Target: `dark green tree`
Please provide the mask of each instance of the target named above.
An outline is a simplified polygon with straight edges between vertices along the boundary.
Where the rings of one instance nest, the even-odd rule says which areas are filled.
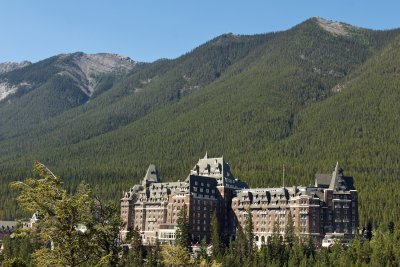
[[[13,187],[20,190],[21,192],[17,199],[22,208],[30,212],[38,212],[41,218],[34,226],[32,230],[38,235],[43,244],[48,245],[32,253],[36,265],[43,265],[51,259],[55,264],[75,266],[90,262],[93,258],[96,244],[94,243],[93,232],[93,221],[91,210],[93,200],[91,196],[91,192],[87,185],[81,184],[74,195],[71,195],[63,188],[61,180],[52,173],[47,167],[42,164],[37,162],[34,169],[39,179],[30,178],[25,180],[25,182],[16,182],[12,183]],[[52,249],[50,250],[46,247],[51,243]]]
[[[220,238],[221,233],[219,221],[216,211],[217,210],[214,210],[212,215],[211,222],[211,238],[212,250],[212,254],[214,259],[220,257],[222,253],[222,249],[221,236]]]
[[[93,235],[94,241],[97,244],[95,252],[99,260],[103,262],[103,264],[110,266],[116,266],[120,259],[119,255],[122,250],[119,243],[120,237],[120,230],[122,227],[122,221],[116,208],[112,203],[105,204],[99,197],[94,197],[94,200],[92,208],[92,213],[94,221],[93,231],[94,231]]]
[[[248,208],[246,216],[244,231],[246,237],[247,245],[247,251],[248,259],[251,263],[252,261],[254,246],[254,239],[253,224],[252,213],[250,208]]]
[[[33,265],[48,266],[56,266],[65,265],[72,266],[91,265],[114,266],[118,264],[120,248],[118,244],[119,232],[121,221],[115,207],[103,204],[97,199],[93,197],[92,192],[86,183],[81,183],[74,194],[68,193],[60,179],[41,163],[37,162],[34,168],[36,177],[12,183],[13,188],[20,190],[20,194],[17,199],[22,208],[29,212],[38,214],[39,220],[33,225],[32,229],[22,229],[15,234],[22,235],[28,235],[34,238],[39,245],[32,254]]]
[[[282,237],[280,234],[280,221],[278,216],[278,220],[277,218],[274,223],[273,232],[270,240],[268,243],[268,258],[272,261],[278,264],[280,264],[284,250],[284,247],[282,243]]]
[[[139,228],[136,226],[134,230],[132,232],[131,243],[131,247],[128,253],[128,255],[126,263],[127,266],[142,266],[143,260],[143,248],[142,241],[140,233]]]
[[[176,244],[188,250],[190,250],[191,246],[190,230],[190,226],[189,224],[187,208],[185,204],[184,204],[180,210],[178,216],[177,221],[176,240]]]
[[[200,243],[199,252],[198,250],[197,259],[198,263],[202,263],[203,262],[208,263],[209,261],[209,257],[207,251],[207,243],[205,239],[202,239]]]
[[[295,235],[294,224],[291,211],[289,211],[287,225],[286,223],[285,234],[285,242],[287,246],[291,249],[295,241],[296,236]]]
[[[235,258],[236,258],[239,263],[242,263],[247,259],[248,255],[248,241],[243,230],[243,229],[240,224],[237,226],[236,233],[236,238],[233,244],[233,250],[229,250],[229,253]]]

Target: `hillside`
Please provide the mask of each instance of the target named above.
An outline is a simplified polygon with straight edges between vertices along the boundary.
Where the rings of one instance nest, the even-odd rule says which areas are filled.
[[[23,61],[19,63],[15,62],[6,62],[0,63],[0,74],[2,74],[8,72],[25,67],[33,63],[29,62],[30,61]]]
[[[338,159],[348,174],[354,175],[363,201],[380,201],[392,210],[397,204],[385,193],[369,195],[370,186],[378,184],[381,191],[385,189],[374,177],[378,169],[381,181],[394,181],[398,172],[396,168],[395,135],[400,131],[387,113],[397,109],[396,102],[389,108],[376,112],[368,109],[381,100],[377,95],[376,84],[388,98],[382,105],[394,101],[396,94],[396,65],[388,59],[395,57],[398,31],[374,31],[314,18],[283,32],[249,36],[227,34],[218,37],[174,60],[163,60],[139,65],[100,94],[93,94],[89,101],[65,108],[39,122],[15,124],[14,119],[20,108],[0,109],[0,114],[11,114],[8,120],[0,120],[0,177],[4,183],[16,178],[26,176],[34,159],[42,161],[63,177],[72,189],[83,179],[96,186],[103,195],[115,200],[120,197],[119,192],[141,179],[145,168],[151,162],[156,163],[163,179],[183,179],[196,160],[206,152],[218,156],[223,153],[237,176],[255,186],[280,185],[282,163],[286,165],[288,184],[311,183],[314,172],[330,172]],[[16,215],[7,189],[2,189],[1,199],[4,206],[0,217],[10,218]],[[376,221],[400,220],[389,216],[385,218],[378,213],[371,213],[368,206],[361,202],[363,223],[370,218]],[[383,127],[376,129],[370,126],[373,121],[394,128],[389,132]],[[46,103],[36,102],[28,111],[33,113],[37,105],[46,106]],[[385,151],[380,160],[375,160],[379,148]],[[67,82],[69,90],[79,91]],[[365,137],[362,142],[357,138],[360,134]],[[48,87],[56,88],[58,81]]]
[[[375,223],[394,221],[399,223],[400,217],[397,211],[400,204],[399,197],[400,179],[400,151],[398,150],[400,137],[400,103],[400,75],[398,62],[400,62],[400,37],[396,39],[375,55],[348,77],[343,83],[341,92],[326,100],[309,107],[299,113],[292,135],[282,142],[273,144],[267,148],[275,155],[281,154],[291,165],[298,169],[324,169],[338,159],[346,168],[346,172],[356,177],[355,184],[360,196],[360,216],[363,221],[370,219]]]

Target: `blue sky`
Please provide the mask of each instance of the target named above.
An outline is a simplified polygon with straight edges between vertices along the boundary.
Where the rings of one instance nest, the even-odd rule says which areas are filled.
[[[25,0],[1,0],[0,5],[1,30],[0,35],[0,62],[28,60],[35,62],[57,54],[81,51],[88,53],[106,52],[122,54],[135,60],[150,62],[160,58],[174,58],[221,34],[231,32],[237,34],[251,34],[285,30],[313,16],[318,16],[328,19],[345,22],[357,26],[374,29],[388,29],[400,27],[400,1],[340,0],[331,1],[317,0],[277,0],[273,1],[265,0],[232,0],[228,1],[220,0],[158,0],[129,1],[119,0],[110,1],[96,0]]]

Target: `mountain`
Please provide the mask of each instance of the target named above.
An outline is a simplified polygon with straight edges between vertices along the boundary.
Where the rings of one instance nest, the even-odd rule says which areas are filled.
[[[95,54],[73,53],[75,54],[62,54],[32,65],[30,61],[24,61],[20,63],[8,62],[0,64],[0,77],[3,87],[16,88],[10,94],[20,91],[20,88],[29,88],[38,87],[56,76],[68,76],[77,83],[79,87],[86,95],[91,96],[100,82],[100,76],[111,73],[127,73],[137,64],[129,58],[114,54],[101,53]],[[29,66],[27,69],[20,70],[20,69]],[[4,95],[0,101],[7,97]]]
[[[13,62],[8,62],[0,63],[0,75],[4,73],[8,72],[25,67],[31,64],[31,62],[27,61],[23,61],[19,63]],[[10,94],[16,93],[15,92],[17,88],[15,86],[9,85],[6,83],[0,83],[0,101],[5,98]]]
[[[6,62],[0,63],[0,74],[2,74],[8,72],[25,67],[33,63],[29,62],[30,61],[23,61],[19,63],[15,62]]]
[[[128,58],[113,54],[97,54],[89,55],[82,53],[75,53],[71,54],[61,54],[23,68],[18,69],[0,75],[0,88],[3,88],[2,98],[0,98],[0,123],[1,127],[0,139],[8,136],[3,136],[4,130],[13,129],[8,135],[14,135],[28,130],[30,126],[35,126],[45,120],[58,115],[70,109],[84,104],[92,98],[111,88],[113,84],[133,70],[136,67],[137,63]]]
[[[90,183],[106,198],[116,200],[120,197],[119,193],[142,178],[144,168],[150,163],[156,164],[163,179],[181,180],[195,161],[207,151],[211,155],[224,154],[236,175],[253,186],[274,186],[280,184],[282,165],[286,166],[286,184],[311,183],[314,173],[330,171],[338,160],[348,174],[355,176],[356,186],[359,190],[362,224],[371,219],[377,222],[400,221],[393,212],[386,216],[378,212],[372,212],[367,201],[376,201],[394,211],[398,201],[385,193],[385,184],[390,183],[396,185],[397,166],[396,135],[399,131],[396,121],[397,76],[396,55],[400,30],[375,31],[318,18],[312,18],[286,31],[248,36],[244,35],[224,34],[173,60],[162,59],[151,63],[138,63],[128,72],[115,79],[101,78],[109,83],[100,89],[101,82],[89,89],[87,75],[62,74],[76,68],[82,69],[74,58],[83,54],[57,56],[5,74],[0,77],[14,85],[28,81],[40,85],[33,88],[20,89],[0,102],[0,178],[3,183],[27,176],[34,160],[39,160],[63,177],[72,190],[82,179]],[[21,214],[13,209],[12,193],[1,188],[1,217],[8,218]],[[368,194],[372,190],[377,190],[381,194]],[[373,122],[379,123],[379,128],[375,130]],[[375,176],[379,172],[379,184]]]

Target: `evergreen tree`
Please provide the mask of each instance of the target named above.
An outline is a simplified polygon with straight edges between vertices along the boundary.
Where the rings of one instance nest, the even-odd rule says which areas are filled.
[[[38,179],[28,179],[23,182],[14,182],[11,186],[22,191],[17,199],[21,206],[26,210],[32,212],[38,212],[40,219],[34,226],[33,231],[37,232],[43,243],[51,243],[52,249],[43,248],[33,253],[33,257],[37,264],[42,264],[50,259],[58,259],[58,264],[63,264],[71,266],[77,266],[90,261],[93,257],[96,244],[93,241],[93,222],[91,214],[92,201],[90,189],[85,184],[81,184],[75,195],[69,195],[63,187],[61,180],[57,177],[46,167],[40,163],[35,163],[35,169]],[[86,229],[82,231],[79,229]]]
[[[122,227],[122,221],[120,216],[115,206],[111,204],[104,204],[98,197],[94,197],[94,202],[92,208],[92,212],[94,220],[94,234],[94,243],[97,244],[97,248],[96,252],[97,256],[101,261],[110,266],[116,266],[119,261],[119,255],[122,249],[119,243],[120,237],[120,230]]]
[[[252,259],[254,247],[254,239],[253,226],[253,222],[251,210],[252,209],[248,208],[246,218],[245,226],[244,230],[246,238],[247,244],[247,249],[248,249],[247,253],[249,261],[252,262]]]
[[[214,210],[211,220],[211,238],[212,250],[212,254],[214,259],[220,257],[222,253],[222,247],[220,235],[221,234],[218,216],[217,215],[216,210]]]
[[[285,230],[285,241],[287,246],[291,249],[294,243],[296,237],[295,235],[292,214],[290,210],[289,209],[288,219]]]
[[[237,226],[236,233],[236,238],[233,245],[233,250],[229,250],[229,251],[233,256],[237,258],[238,262],[242,263],[247,259],[248,255],[248,239],[247,241],[244,231],[243,233],[243,229],[240,224]]]
[[[127,228],[127,233],[125,239],[125,241],[129,242],[129,240],[130,242],[133,236],[134,229],[130,226]]]
[[[190,250],[191,246],[190,229],[190,227],[187,213],[187,209],[186,204],[184,204],[179,212],[177,221],[176,240],[176,244],[188,250]]]
[[[127,265],[130,266],[142,266],[143,256],[143,248],[142,241],[140,233],[139,228],[136,226],[134,230],[132,232],[131,243],[131,247],[128,253],[127,261]]]
[[[162,262],[164,266],[171,267],[182,267],[191,266],[192,262],[190,258],[190,256],[189,251],[185,248],[179,245],[173,246],[169,245],[165,245],[164,247],[163,245],[161,252]]]
[[[22,208],[29,212],[36,212],[39,218],[32,229],[20,229],[17,234],[28,234],[35,237],[40,246],[32,254],[34,265],[45,266],[54,266],[67,265],[72,267],[76,266],[97,264],[108,265],[117,265],[119,261],[118,254],[120,250],[118,243],[119,229],[121,225],[119,216],[114,208],[96,202],[88,185],[81,183],[74,194],[69,194],[63,187],[62,181],[51,172],[46,166],[37,162],[34,169],[37,178],[28,178],[23,182],[12,182],[12,187],[21,191],[17,199]]]
[[[209,258],[207,251],[207,244],[205,239],[202,239],[200,243],[200,245],[197,257],[200,262],[202,262],[200,261],[207,262],[208,264]]]
[[[270,259],[278,263],[281,261],[283,250],[282,242],[282,238],[280,234],[280,226],[279,217],[277,218],[274,224],[273,231],[270,241],[268,245],[269,259]]]

